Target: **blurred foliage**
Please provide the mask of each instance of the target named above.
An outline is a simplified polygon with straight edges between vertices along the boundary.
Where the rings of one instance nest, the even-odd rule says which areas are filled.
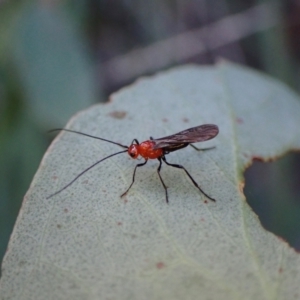
[[[299,154],[291,153],[281,158],[277,161],[264,163],[255,161],[253,165],[247,169],[245,176],[246,180],[245,194],[253,209],[258,215],[263,225],[266,229],[275,233],[290,243],[296,249],[300,250],[300,233],[299,235],[300,223],[299,215],[300,209],[300,200],[299,202],[300,188],[299,171],[300,163]]]
[[[113,91],[131,82],[138,76],[152,73],[171,66],[191,62],[205,64],[213,63],[217,58],[222,57],[258,68],[282,80],[295,89],[299,89],[300,3],[293,0],[285,1],[281,0],[252,2],[237,0],[213,0],[143,1],[139,0],[125,1],[84,0],[76,1],[5,1],[0,1],[0,193],[0,261],[5,251],[9,237],[23,198],[49,141],[46,130],[64,125],[73,114],[97,101],[102,101]],[[246,174],[246,194],[249,202],[259,214],[265,227],[287,239],[291,245],[300,249],[300,225],[297,216],[300,212],[299,185],[299,155],[295,155],[277,163],[273,163],[271,168],[264,164],[257,171],[256,164]],[[234,23],[230,28],[218,27],[216,32],[214,25],[227,18],[234,20],[234,14],[243,13],[261,3],[266,4],[264,8],[257,6],[258,14],[253,17],[245,13],[242,24]],[[250,27],[248,33],[240,30]],[[230,38],[236,33],[240,34],[234,39]],[[266,19],[270,24],[264,25]]]

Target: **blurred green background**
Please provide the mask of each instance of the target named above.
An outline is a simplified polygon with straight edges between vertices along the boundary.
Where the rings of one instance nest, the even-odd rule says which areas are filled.
[[[160,70],[187,63],[214,64],[220,57],[259,69],[283,81],[298,92],[300,81],[300,0],[251,1],[231,0],[160,0],[144,1],[140,0],[16,1],[0,0],[0,262],[4,255],[11,232],[24,196],[51,138],[47,133],[48,129],[64,126],[74,113],[97,102],[106,101],[110,93],[132,82],[139,76],[152,74]],[[300,154],[288,154],[276,162],[268,163],[254,163],[246,172],[246,186],[245,191],[248,201],[259,216],[264,226],[288,241],[295,248],[300,250]]]

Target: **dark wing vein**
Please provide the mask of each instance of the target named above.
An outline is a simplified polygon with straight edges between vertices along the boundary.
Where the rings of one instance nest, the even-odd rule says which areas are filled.
[[[205,124],[203,125],[191,128],[169,136],[157,139],[152,140],[155,144],[153,148],[156,149],[168,147],[174,145],[190,143],[195,143],[209,140],[213,138],[218,134],[219,130],[218,131],[218,126],[211,124]]]

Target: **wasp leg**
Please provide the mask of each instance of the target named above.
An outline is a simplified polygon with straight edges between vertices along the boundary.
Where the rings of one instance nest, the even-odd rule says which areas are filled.
[[[136,170],[138,167],[144,166],[147,162],[148,160],[146,159],[144,163],[138,164],[136,165],[133,173],[132,182],[129,187],[121,196],[122,197],[127,194],[128,190],[129,191],[133,184],[135,180],[135,176]]]
[[[163,156],[162,158],[164,162],[168,165],[176,168],[183,169],[191,180],[195,186],[196,187],[209,199],[214,202],[216,201],[216,200],[212,198],[208,195],[201,189],[197,183],[185,168],[181,165],[176,164],[172,164],[166,161],[166,158]]]
[[[130,144],[133,145],[134,141],[138,146],[139,144],[139,143],[137,139],[133,139],[132,143]]]
[[[159,166],[157,170],[160,180],[165,190],[166,200],[167,203],[169,203],[168,198],[168,194],[167,187],[164,182],[161,176],[160,172],[162,164],[161,158],[158,158],[159,162],[160,162]]]
[[[210,150],[216,148],[216,146],[214,146],[206,148],[199,148],[193,145],[194,144],[188,144],[196,150],[199,151],[203,151]]]

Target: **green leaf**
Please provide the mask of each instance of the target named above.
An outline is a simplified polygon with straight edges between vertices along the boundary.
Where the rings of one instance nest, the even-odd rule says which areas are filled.
[[[223,63],[213,67],[186,66],[143,79],[113,95],[109,104],[95,106],[76,115],[66,127],[129,145],[134,137],[141,141],[153,137],[160,137],[205,123],[213,123],[219,125],[220,133],[216,138],[196,146],[202,147],[217,146],[210,151],[198,152],[191,147],[166,155],[167,161],[184,165],[205,192],[218,200],[214,204],[197,190],[183,171],[163,165],[162,176],[168,188],[170,204],[166,204],[164,191],[157,174],[158,161],[152,161],[137,170],[136,181],[125,198],[119,198],[131,182],[133,170],[136,163],[126,154],[120,154],[102,163],[85,174],[64,191],[49,199],[45,198],[69,182],[83,170],[101,158],[121,150],[117,146],[71,133],[61,133],[47,152],[26,196],[3,263],[3,275],[0,285],[0,293],[4,299],[292,299],[300,296],[300,259],[298,254],[279,238],[263,229],[257,217],[247,205],[243,192],[243,172],[255,157],[270,159],[281,155],[290,149],[300,149],[300,106],[298,97],[287,87],[261,74],[227,63]]]
[[[94,70],[89,59],[89,54],[85,46],[84,39],[79,33],[74,23],[72,23],[69,16],[58,9],[47,5],[30,5],[21,12],[15,27],[14,36],[11,47],[12,49],[12,56],[21,80],[23,82],[26,95],[27,104],[32,117],[42,124],[64,124],[65,120],[80,109],[82,109],[95,102],[97,95],[100,90],[94,79]]]

